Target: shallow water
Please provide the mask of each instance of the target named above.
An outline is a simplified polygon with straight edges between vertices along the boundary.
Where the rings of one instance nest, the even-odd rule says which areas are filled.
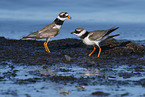
[[[9,61],[6,62],[2,61],[0,67],[0,72],[1,70],[0,76],[5,78],[1,78],[0,84],[1,84],[0,92],[0,96],[7,96],[12,97],[19,96],[24,97],[22,96],[37,97],[47,97],[45,96],[58,97],[62,96],[72,97],[76,96],[77,97],[83,97],[81,96],[88,97],[93,97],[92,93],[97,91],[101,91],[105,93],[109,93],[109,96],[118,96],[120,97],[124,95],[129,96],[137,97],[138,96],[145,96],[144,87],[139,84],[141,81],[145,79],[145,76],[144,65],[141,69],[135,70],[135,65],[129,66],[125,64],[121,66],[110,66],[102,68],[98,67],[99,68],[89,67],[88,68],[84,67],[78,66],[74,64],[56,64],[51,66],[49,65],[43,65],[43,64],[38,66],[34,65],[18,64],[13,63]],[[72,76],[77,79],[73,81],[74,80],[53,80],[49,78],[52,76],[57,76],[55,77],[64,76]],[[84,89],[80,89],[75,86],[82,86],[86,87]],[[70,91],[70,93],[62,93],[66,91]]]
[[[112,33],[110,34],[112,35],[116,34],[120,34],[120,36],[116,37],[116,39],[121,40],[129,40],[140,41],[144,41],[145,39],[145,26],[144,28],[145,23],[103,23],[93,22],[89,22],[78,21],[72,22],[72,20],[69,20],[65,21],[59,34],[55,37],[50,40],[53,40],[69,38],[75,38],[79,39],[79,37],[75,35],[69,34],[72,32],[77,28],[83,27],[84,28],[89,31],[97,30],[101,30],[110,28],[116,25],[118,25],[120,28]],[[3,36],[10,39],[20,39],[25,36],[31,33],[40,29],[49,23],[51,23],[51,21],[7,21],[7,24],[5,21],[1,21],[0,28],[0,36]],[[44,40],[46,39],[41,39]],[[83,24],[81,23],[83,22]]]
[[[10,0],[2,0],[0,6],[0,36],[3,36],[7,38],[14,39],[20,39],[28,34],[38,30],[50,23],[56,18],[59,13],[63,11],[67,11],[70,15],[73,18],[70,20],[66,20],[63,25],[60,34],[54,38],[51,39],[53,40],[67,38],[78,38],[77,36],[69,34],[76,28],[81,27],[87,28],[85,29],[89,31],[95,30],[106,29],[113,27],[112,26],[118,25],[121,28],[119,29],[112,34],[116,34],[117,33],[122,34],[116,39],[123,40],[125,39],[130,40],[145,40],[145,26],[144,28],[145,22],[145,15],[144,10],[145,6],[144,5],[145,1],[141,0],[138,1],[134,0],[127,0],[129,1],[121,0],[113,0],[112,2],[108,1],[90,0],[78,1],[55,0],[51,1],[51,0],[35,0],[28,1],[30,0],[24,0],[26,1],[21,0],[13,2]]]

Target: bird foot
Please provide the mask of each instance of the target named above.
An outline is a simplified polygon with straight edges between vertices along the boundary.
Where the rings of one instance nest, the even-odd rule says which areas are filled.
[[[90,57],[92,54],[91,52],[88,56]]]
[[[44,45],[46,52],[50,53],[50,51],[47,45],[47,42],[44,42]]]
[[[94,45],[94,49],[88,56],[90,57],[92,54],[92,52],[93,54],[96,49]]]

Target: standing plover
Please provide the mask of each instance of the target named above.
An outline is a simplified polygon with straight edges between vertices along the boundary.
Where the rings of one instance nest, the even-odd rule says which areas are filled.
[[[31,38],[40,39],[46,38],[46,41],[44,43],[45,50],[50,53],[50,51],[47,45],[50,39],[51,38],[56,36],[60,31],[60,29],[63,23],[66,19],[71,19],[71,18],[68,14],[67,12],[61,12],[58,16],[51,24],[47,25],[41,29],[28,35],[28,36],[22,38],[23,40],[28,39],[33,39]]]
[[[101,46],[100,48],[99,43],[107,39],[117,36],[121,35],[120,34],[112,35],[114,36],[109,36],[109,34],[119,28],[119,27],[114,26],[114,27],[111,28],[106,30],[98,30],[89,32],[87,31],[83,28],[79,28],[75,29],[75,31],[70,34],[74,34],[78,36],[82,39],[83,43],[85,43],[87,45],[93,45],[94,46],[94,50],[89,54],[90,57],[95,50],[96,50],[95,46],[96,44],[99,48],[99,51],[98,56],[99,58],[101,51]]]

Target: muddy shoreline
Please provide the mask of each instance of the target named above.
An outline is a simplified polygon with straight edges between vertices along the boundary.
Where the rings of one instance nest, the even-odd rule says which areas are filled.
[[[43,95],[47,95],[59,97],[59,95],[74,97],[74,95],[80,97],[80,92],[82,96],[86,96],[82,93],[88,93],[86,95],[91,97],[98,96],[104,96],[102,97],[111,96],[136,96],[134,95],[141,96],[145,96],[145,93],[136,93],[129,91],[131,89],[127,86],[134,88],[141,89],[145,87],[145,57],[144,59],[145,51],[145,45],[140,45],[131,41],[120,42],[114,39],[109,40],[102,43],[101,46],[102,50],[101,54],[99,58],[97,57],[98,51],[98,47],[91,57],[87,55],[93,50],[93,46],[87,46],[83,44],[81,40],[75,39],[65,39],[57,40],[49,42],[48,46],[51,52],[50,54],[46,52],[43,45],[43,41],[27,40],[17,40],[5,39],[4,37],[0,37],[0,63],[1,69],[0,82],[2,86],[8,84],[13,87],[12,89],[6,88],[0,89],[0,95],[7,96],[9,95],[14,96],[25,96],[29,97],[34,96],[38,93],[40,97]],[[52,83],[48,86],[41,86],[42,83]],[[15,88],[21,88],[24,84],[27,87],[23,87],[22,90],[15,90]],[[31,89],[28,91],[34,90],[32,93],[26,92],[27,88]],[[59,87],[54,84],[62,85]],[[20,91],[24,91],[23,93],[19,94]],[[110,85],[113,88],[110,91]],[[67,89],[64,92],[64,86]],[[42,94],[40,91],[46,92]],[[58,90],[59,93],[56,93],[56,90]],[[33,86],[30,88],[29,85]],[[107,88],[102,88],[105,86]],[[54,86],[56,88],[53,90]]]
[[[26,41],[22,40],[10,40],[6,39],[3,37],[1,37],[0,40],[0,49],[1,49],[0,53],[1,53],[0,57],[0,61],[12,59],[12,62],[17,63],[39,64],[43,64],[45,63],[49,64],[62,63],[66,63],[66,62],[78,64],[91,65],[96,66],[95,62],[97,65],[101,65],[112,62],[113,60],[113,63],[118,63],[137,64],[145,64],[145,60],[141,59],[144,55],[145,51],[145,46],[141,45],[135,43],[130,41],[122,42],[118,42],[118,41],[114,39],[103,42],[101,45],[102,50],[101,55],[98,59],[97,55],[98,53],[98,47],[96,50],[92,55],[90,58],[88,55],[93,49],[93,47],[91,46],[87,46],[84,44],[83,44],[81,40],[75,39],[67,39],[57,40],[49,42],[48,46],[51,52],[52,53],[47,53],[44,48],[43,43],[43,41],[27,40]],[[70,58],[68,61],[67,57],[71,57]]]

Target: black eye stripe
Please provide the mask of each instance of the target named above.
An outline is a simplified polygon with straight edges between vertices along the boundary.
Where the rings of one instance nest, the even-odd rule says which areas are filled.
[[[75,31],[76,34],[79,34],[81,32],[79,31]]]
[[[68,17],[69,16],[67,12],[63,12],[59,14],[59,17],[64,18]]]
[[[67,17],[66,14],[64,14],[62,15],[59,16],[63,18]]]

